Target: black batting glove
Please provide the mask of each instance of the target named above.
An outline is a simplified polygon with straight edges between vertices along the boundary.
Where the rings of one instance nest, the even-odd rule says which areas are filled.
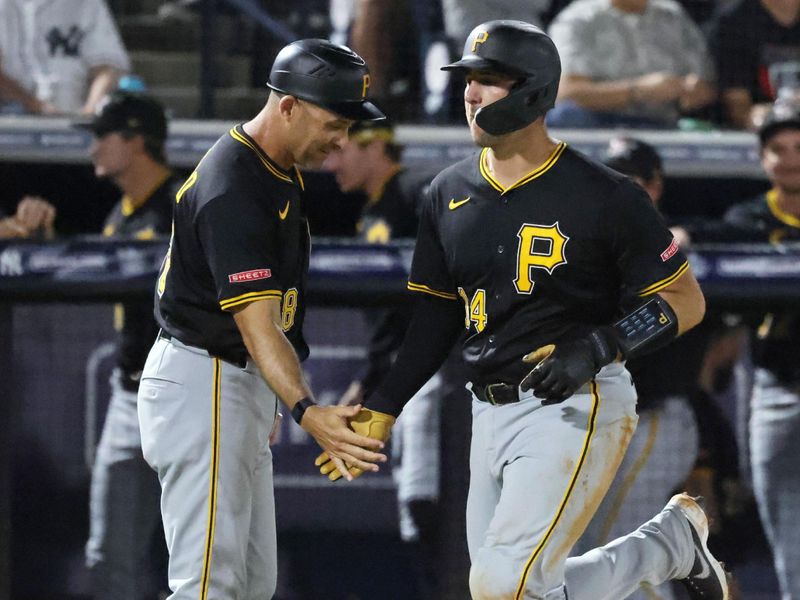
[[[533,390],[535,396],[543,399],[542,404],[547,405],[563,402],[594,377],[601,368],[615,359],[618,351],[618,346],[612,330],[604,327],[594,330],[585,338],[554,345],[550,344],[542,347],[524,357],[522,361],[536,365],[520,383],[520,389],[524,391]]]

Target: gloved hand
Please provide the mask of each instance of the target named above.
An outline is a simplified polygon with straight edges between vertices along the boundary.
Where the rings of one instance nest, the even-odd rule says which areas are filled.
[[[605,328],[598,328],[590,333],[588,337],[554,345],[550,343],[523,357],[524,362],[536,365],[520,383],[520,389],[524,391],[533,390],[535,396],[543,399],[542,405],[556,404],[562,402],[571,396],[582,386],[592,379],[601,368],[615,359],[617,355],[617,344],[613,333]]]
[[[350,425],[354,432],[367,437],[380,440],[385,442],[390,436],[391,428],[395,422],[395,417],[385,413],[362,408],[356,416],[350,421]],[[326,452],[322,452],[315,460],[315,465],[320,467],[320,473],[327,476],[332,482],[341,478],[342,474],[334,464]],[[349,467],[349,471],[353,478],[360,476],[364,471],[356,467]]]

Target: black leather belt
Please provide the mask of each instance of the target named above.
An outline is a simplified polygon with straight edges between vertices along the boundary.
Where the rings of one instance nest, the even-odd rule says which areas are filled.
[[[472,391],[477,398],[481,401],[496,405],[502,405],[514,403],[519,401],[518,386],[505,383],[494,383],[484,386],[473,384]]]
[[[205,349],[204,349],[210,356],[232,364],[241,369],[246,369],[249,357],[248,353],[233,355],[225,355],[213,353]],[[168,341],[173,339],[173,336],[168,332],[162,329],[160,329],[157,337]]]

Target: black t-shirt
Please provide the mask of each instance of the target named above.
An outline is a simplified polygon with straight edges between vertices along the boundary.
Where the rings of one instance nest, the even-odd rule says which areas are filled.
[[[103,235],[117,239],[125,238],[143,240],[148,240],[161,235],[169,235],[172,218],[173,199],[182,182],[176,177],[170,174],[156,186],[137,207],[128,197],[123,196],[107,216],[103,230]],[[115,308],[115,325],[119,332],[117,348],[117,365],[121,371],[123,387],[134,392],[138,387],[138,381],[148,353],[154,341],[158,327],[153,316],[152,301],[145,300],[120,303]]]
[[[238,363],[248,355],[241,335],[229,310],[247,303],[268,298],[281,298],[284,332],[302,361],[308,356],[308,348],[301,333],[305,309],[305,289],[310,243],[309,229],[302,204],[302,179],[298,170],[284,171],[265,154],[239,125],[216,141],[178,192],[174,208],[174,227],[170,247],[161,270],[156,295],[156,316],[163,329],[184,343],[206,349],[210,354]]]
[[[432,182],[429,201],[422,214],[408,289],[464,303],[466,336],[462,353],[473,383],[483,384],[500,381],[517,384],[531,368],[520,360],[526,354],[543,345],[586,335],[590,330],[619,316],[621,307],[642,302],[639,297],[656,293],[677,279],[689,265],[643,189],[626,178],[560,143],[544,164],[506,189],[489,173],[485,150],[446,169]]]
[[[800,383],[800,310],[781,310],[759,316],[756,330],[754,360],[758,366],[771,370],[782,382],[790,384]],[[732,206],[725,215],[724,220],[731,225],[752,233],[750,238],[779,245],[783,242],[800,242],[800,219],[781,210],[778,204],[778,194],[776,190],[771,190],[755,198]]]
[[[787,28],[779,24],[758,0],[740,0],[737,4],[719,13],[709,25],[709,47],[716,64],[720,89],[743,88],[748,90],[756,103],[772,101],[777,91],[771,88],[768,72],[772,64],[800,61],[800,21]]]

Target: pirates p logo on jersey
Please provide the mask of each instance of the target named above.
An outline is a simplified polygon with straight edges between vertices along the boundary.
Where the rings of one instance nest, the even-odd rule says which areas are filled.
[[[551,274],[559,266],[567,263],[565,255],[565,247],[570,238],[564,235],[560,230],[558,222],[548,226],[524,223],[517,234],[519,241],[517,255],[517,275],[514,282],[517,292],[521,294],[530,294],[534,286],[531,275],[531,269],[538,268],[546,270]]]

